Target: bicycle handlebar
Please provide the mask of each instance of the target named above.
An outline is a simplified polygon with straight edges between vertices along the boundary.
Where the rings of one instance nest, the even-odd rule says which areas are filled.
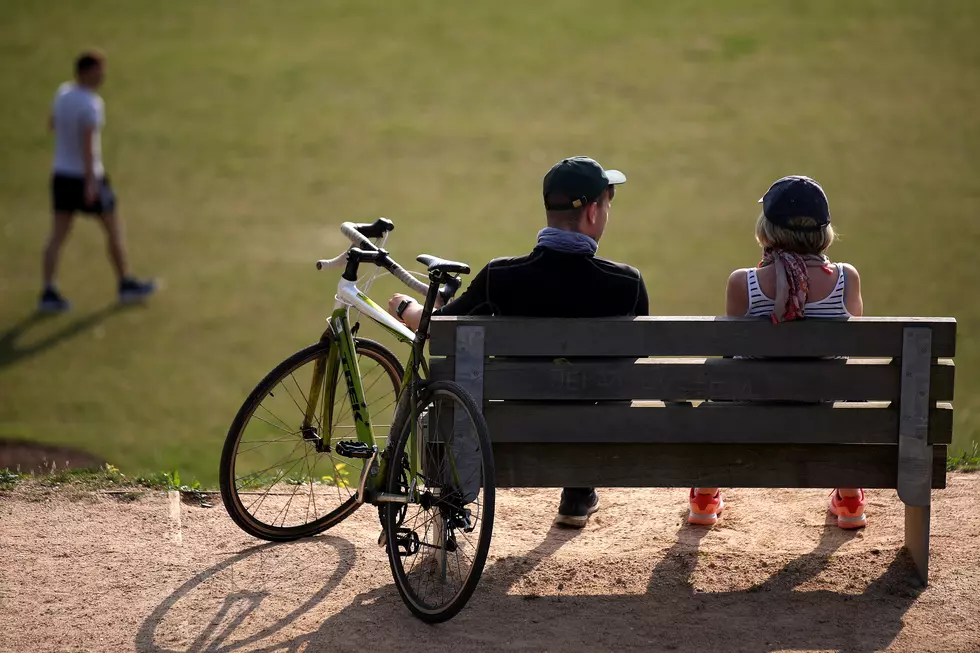
[[[428,291],[429,285],[417,279],[403,267],[392,259],[387,258],[389,265],[385,266],[391,274],[411,289],[424,296]],[[341,232],[352,242],[354,246],[367,251],[377,251],[377,247],[357,229],[356,223],[344,222],[341,226]],[[331,259],[319,260],[316,264],[320,270],[346,265],[347,252]]]

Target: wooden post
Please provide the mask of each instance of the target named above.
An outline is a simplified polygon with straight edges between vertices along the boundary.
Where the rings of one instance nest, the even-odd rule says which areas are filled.
[[[929,328],[904,328],[903,341],[902,373],[899,430],[899,448],[897,482],[898,493],[905,505],[905,543],[923,583],[928,583],[929,537],[933,454],[932,447],[928,444],[930,367],[932,358],[932,333]]]
[[[484,382],[484,353],[485,329],[481,326],[464,326],[457,329],[455,348],[455,381],[470,394],[481,414],[483,413]],[[480,454],[479,450],[474,451],[471,446],[459,446],[460,444],[473,441],[476,436],[470,432],[471,422],[463,410],[454,411],[453,422],[453,456],[457,463],[467,468],[481,468],[482,463],[479,459]],[[465,485],[462,489],[464,500],[469,501],[476,498],[483,478],[476,486]]]
[[[460,326],[456,331],[455,356],[455,381],[469,392],[482,412],[484,389],[484,351],[485,331],[483,326]]]
[[[930,516],[931,506],[917,506],[905,505],[905,543],[916,567],[920,579],[924,585],[928,584],[928,568],[930,533]]]

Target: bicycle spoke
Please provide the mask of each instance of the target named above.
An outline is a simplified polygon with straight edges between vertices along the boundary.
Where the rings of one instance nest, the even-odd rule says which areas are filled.
[[[312,472],[308,476],[309,485],[310,491],[310,497],[313,504],[314,520],[318,519],[319,515],[316,505],[316,500],[314,491],[313,487],[313,483]],[[307,511],[307,521],[309,521],[308,516],[309,503],[308,502]]]
[[[239,448],[239,455],[258,449],[264,444],[271,444],[291,441],[297,434],[292,434],[294,437],[282,438],[274,440],[242,441],[243,444],[258,444],[258,446],[243,450]]]
[[[262,496],[257,501],[257,506],[255,502],[249,506],[248,510],[251,512],[252,506],[254,506],[257,512],[273,487],[294,469],[301,459],[299,459],[284,473],[280,473]]]
[[[298,490],[299,485],[293,485],[293,490],[284,506],[272,521],[272,525],[274,526],[280,514],[283,516],[283,527],[285,524],[285,519],[288,515],[288,510]],[[306,461],[309,453],[307,453],[301,461]]]
[[[474,406],[448,384],[442,383],[442,387],[432,391],[431,400],[418,408],[414,430],[398,433],[396,459],[411,446],[411,437],[418,437],[418,467],[408,485],[417,487],[416,507],[409,509],[398,526],[414,533],[419,548],[410,555],[402,548],[397,556],[389,549],[389,557],[397,583],[403,597],[415,613],[426,621],[440,621],[453,615],[470,596],[487,557],[488,528],[492,527],[492,486],[485,483],[486,474],[492,474],[492,468],[485,468],[487,458],[485,426],[474,420]],[[389,491],[398,489],[391,481]]]
[[[356,508],[357,485],[364,470],[366,460],[339,456],[331,443],[342,440],[357,440],[357,429],[344,376],[324,380],[322,391],[311,397],[318,366],[335,345],[328,342],[312,346],[297,356],[295,365],[285,368],[265,386],[264,392],[241,421],[230,466],[232,490],[236,499],[228,508],[246,517],[235,521],[253,535],[275,539],[314,534],[342,519]],[[383,348],[375,344],[356,341],[355,351],[362,368],[361,382],[371,421],[378,417],[378,428],[390,429],[391,406],[395,405],[402,384],[398,368]],[[312,409],[308,424],[318,430],[318,439],[300,427]],[[327,425],[328,411],[323,408],[332,403],[334,410]]]
[[[305,442],[301,440],[296,443],[291,451],[285,456],[277,462],[272,465],[261,470],[242,477],[236,477],[236,481],[242,479],[258,479],[263,474],[281,465],[286,464],[292,461],[286,460]]]
[[[271,416],[282,424],[283,427],[287,427],[284,430],[288,429],[289,425],[285,421],[280,418],[274,413],[262,402],[258,407],[264,410]],[[276,426],[256,416],[253,413],[253,417],[254,417],[263,421],[271,426]]]
[[[303,400],[303,406],[308,406],[310,405],[309,401],[304,392],[295,378],[294,374],[290,373],[290,377]],[[316,423],[318,430],[322,431],[322,423],[321,425],[315,409],[315,404],[313,407],[313,417]],[[306,412],[306,408],[300,408],[300,412],[305,418]],[[291,392],[290,394],[290,398],[292,398]],[[284,384],[283,387],[287,387]]]

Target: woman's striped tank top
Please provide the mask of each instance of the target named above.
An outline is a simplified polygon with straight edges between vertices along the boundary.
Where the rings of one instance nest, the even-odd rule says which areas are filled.
[[[841,264],[837,264],[838,272],[838,279],[833,291],[826,297],[816,302],[806,302],[804,314],[806,318],[826,318],[851,317],[846,308],[844,299],[846,279],[845,270]],[[756,269],[750,269],[748,272],[747,281],[749,301],[749,309],[745,315],[767,317],[771,315],[775,304],[773,299],[764,295],[760,287]]]

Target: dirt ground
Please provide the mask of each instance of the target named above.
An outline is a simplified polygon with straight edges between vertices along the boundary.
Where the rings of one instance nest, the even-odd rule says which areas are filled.
[[[290,544],[267,545],[245,535],[227,518],[218,498],[210,509],[157,492],[133,501],[117,495],[71,497],[27,484],[0,498],[0,650],[5,651],[419,651],[821,651],[980,652],[980,514],[974,504],[980,491],[980,474],[951,474],[948,489],[934,493],[931,585],[922,592],[911,579],[910,563],[901,551],[904,512],[893,490],[870,493],[870,526],[865,532],[841,532],[824,516],[824,491],[731,489],[727,494],[729,510],[721,525],[710,531],[684,525],[684,490],[602,490],[602,508],[581,533],[551,527],[558,492],[551,490],[500,490],[491,557],[474,598],[462,613],[446,625],[428,626],[413,618],[397,596],[383,550],[375,546],[378,526],[372,510],[364,510],[323,536]]]

